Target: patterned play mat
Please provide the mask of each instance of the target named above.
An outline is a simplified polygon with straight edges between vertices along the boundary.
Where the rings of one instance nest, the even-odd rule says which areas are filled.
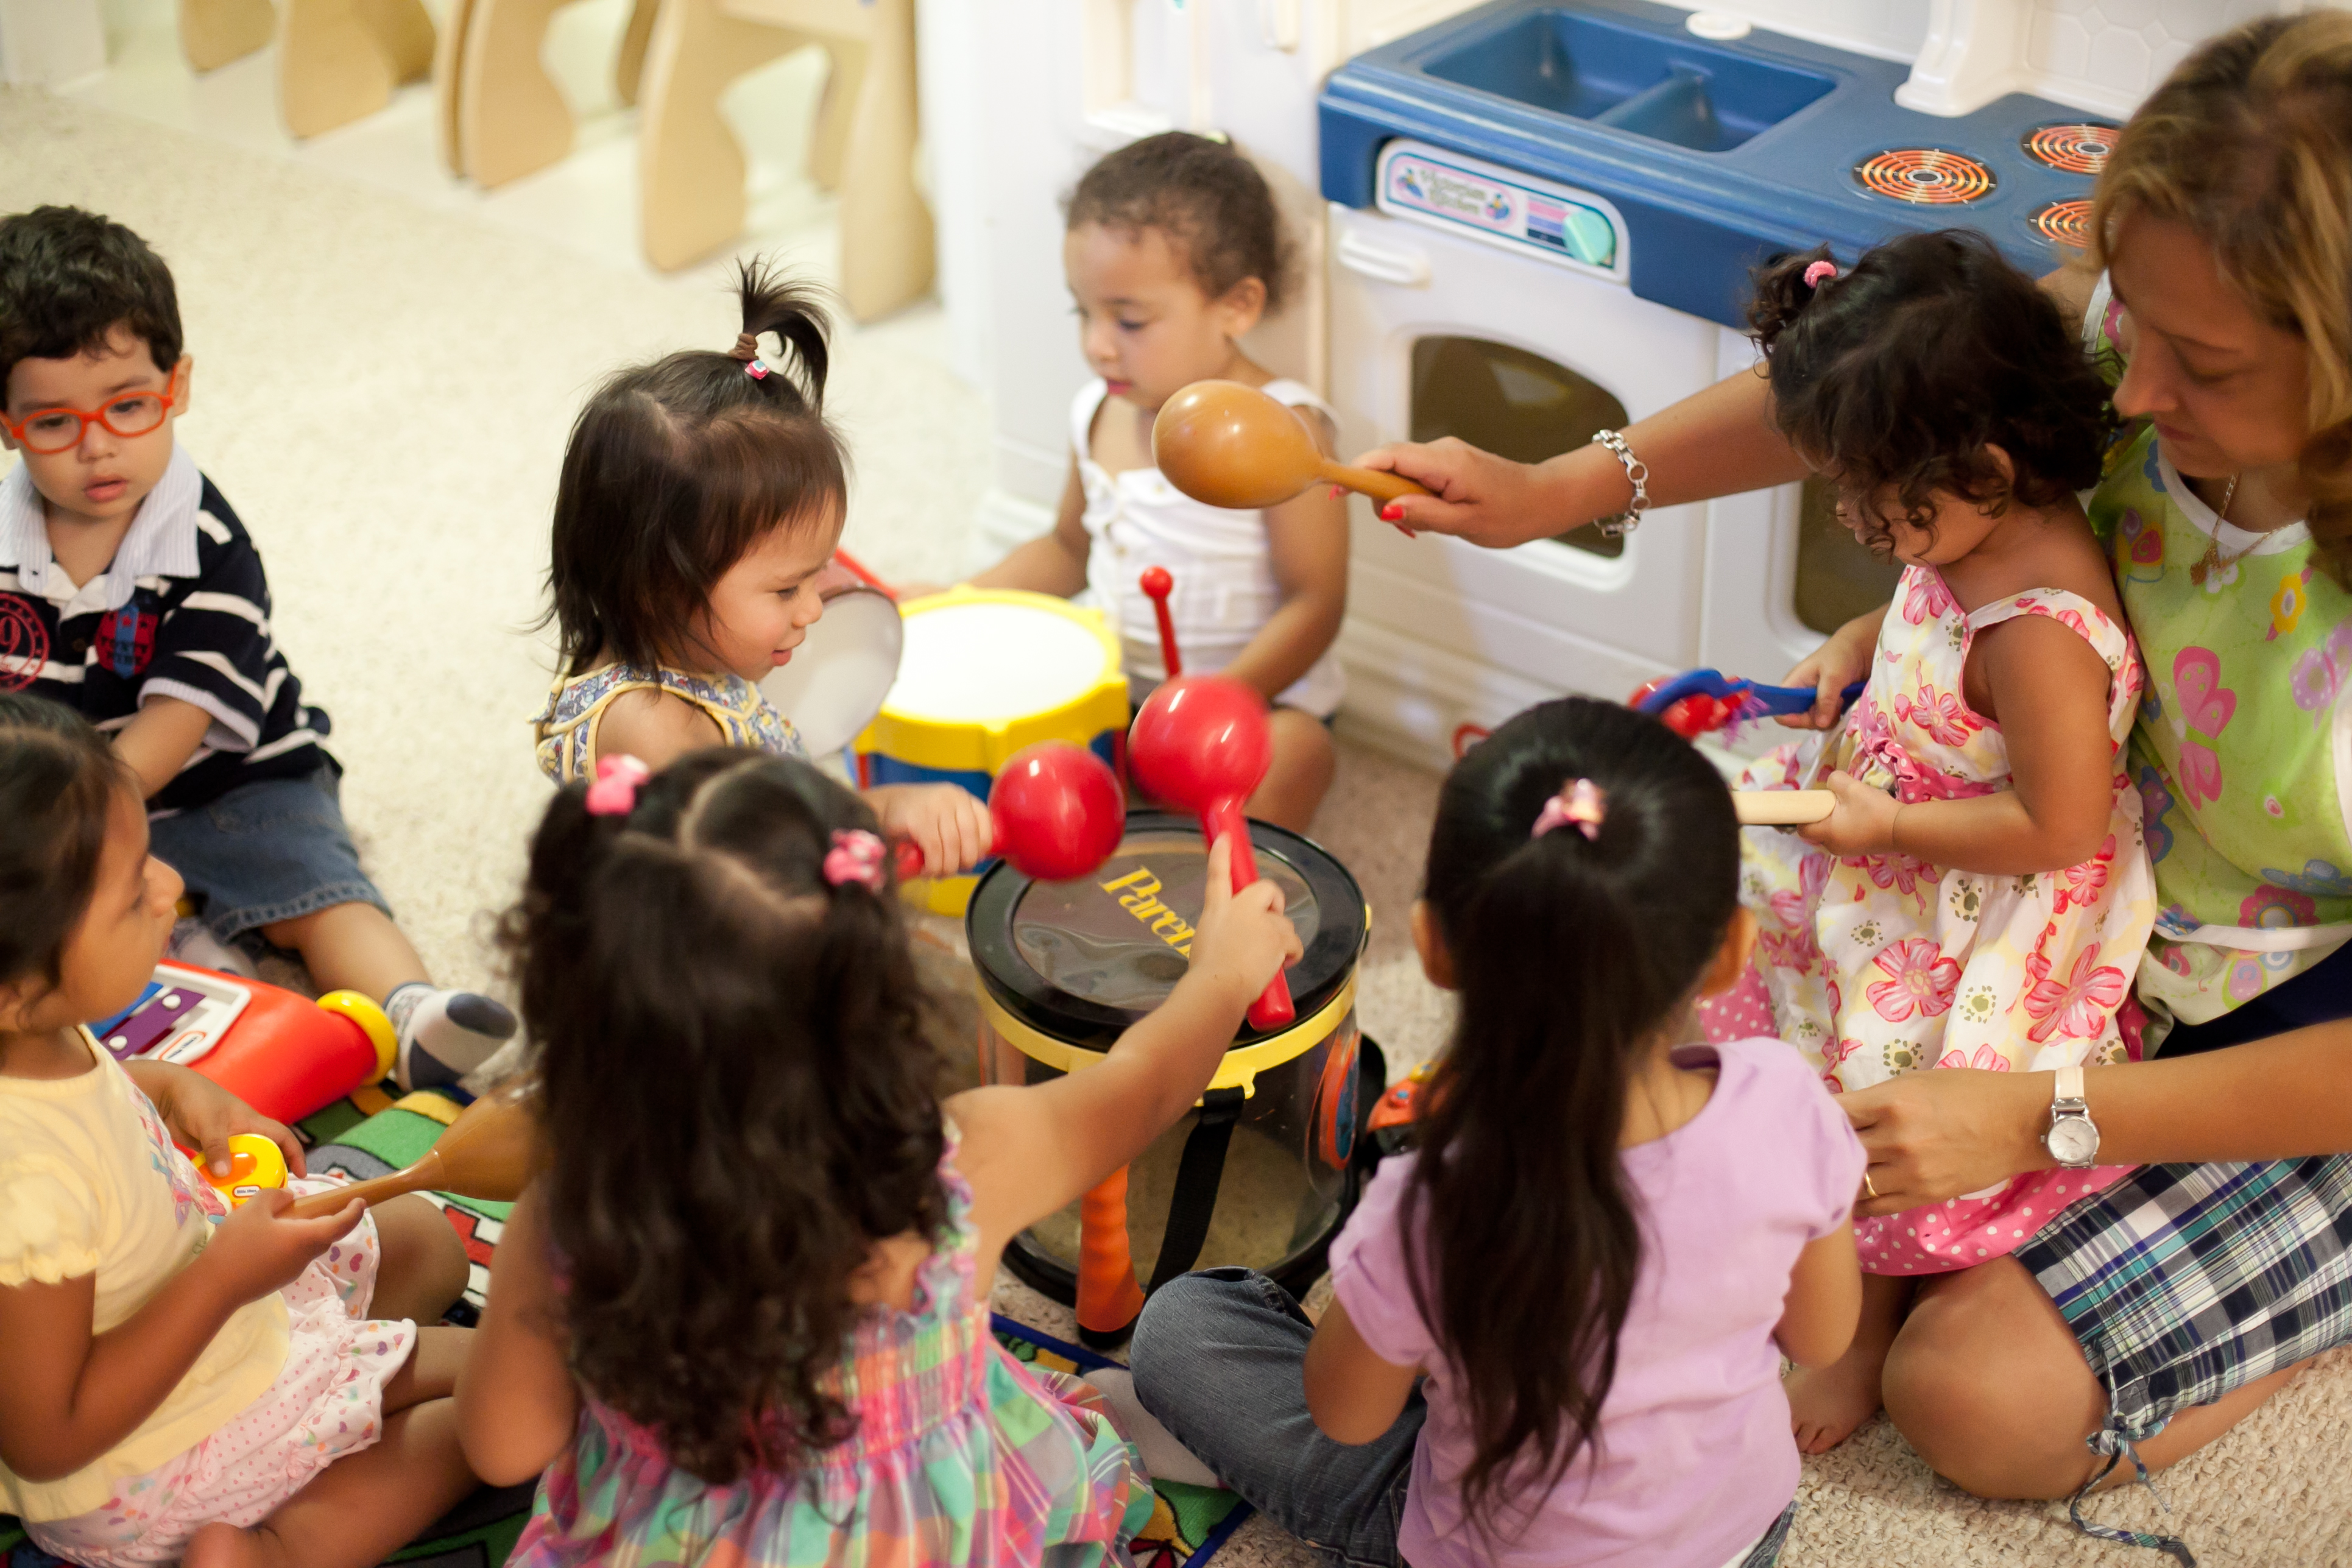
[[[313,1173],[340,1169],[357,1181],[400,1169],[420,1157],[461,1108],[456,1100],[434,1092],[416,1092],[396,1101],[380,1089],[366,1089],[302,1121],[299,1129],[310,1148],[307,1163]],[[530,1511],[535,1488],[525,1486],[478,1490],[391,1561],[409,1568],[498,1568],[506,1561]],[[1247,1517],[1250,1508],[1231,1491],[1160,1481],[1153,1518],[1131,1550],[1140,1568],[1202,1568]],[[465,1243],[473,1267],[465,1301],[452,1310],[449,1321],[471,1323],[483,1300],[488,1268],[509,1205],[433,1194]],[[1078,1374],[1117,1363],[997,1315],[992,1324],[999,1342],[1020,1361]],[[58,1568],[61,1562],[31,1543],[15,1519],[0,1513],[0,1568]]]

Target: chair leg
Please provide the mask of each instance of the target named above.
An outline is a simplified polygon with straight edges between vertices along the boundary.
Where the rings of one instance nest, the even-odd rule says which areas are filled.
[[[278,39],[278,75],[281,114],[289,132],[298,139],[313,136],[379,110],[388,103],[394,80],[393,66],[362,7],[362,0],[284,0]]]
[[[424,79],[430,71],[436,49],[436,31],[432,18],[418,0],[362,0],[361,15],[384,52],[396,84]]]
[[[459,100],[465,43],[476,0],[449,0],[448,10],[439,33],[432,69],[435,107],[434,119],[437,152],[445,167],[453,174],[463,176],[466,173],[460,132]]]
[[[933,217],[913,183],[918,129],[914,64],[914,18],[911,0],[881,0],[886,14],[867,49],[843,177],[840,212],[843,294],[853,318],[865,322],[888,314],[924,295],[931,288],[936,261]]]
[[[269,42],[278,23],[270,0],[178,0],[179,35],[184,54],[191,68],[201,74],[257,51]]]
[[[464,170],[486,190],[559,162],[570,151],[574,132],[569,107],[541,67],[540,54],[552,12],[568,0],[474,0],[459,70],[457,128]]]
[[[642,82],[639,135],[641,242],[650,262],[665,271],[678,268],[720,247],[740,233],[746,209],[745,163],[740,148],[719,111],[719,96],[730,80],[803,41],[797,33],[723,16],[717,0],[664,0],[648,42]]]
[[[809,172],[816,185],[828,192],[839,192],[868,53],[863,40],[826,39],[830,68],[822,94],[809,154]]]
[[[635,106],[637,101],[646,52],[660,0],[636,0],[620,41],[615,60],[614,83],[618,98],[624,105]]]

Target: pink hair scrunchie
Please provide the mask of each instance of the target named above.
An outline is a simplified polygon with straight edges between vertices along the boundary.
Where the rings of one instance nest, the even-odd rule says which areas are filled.
[[[1804,282],[1809,289],[1817,289],[1822,282],[1839,276],[1838,268],[1833,261],[1825,258],[1817,260],[1809,265],[1802,275]]]
[[[585,808],[592,816],[627,816],[633,812],[638,789],[652,776],[648,765],[633,754],[621,753],[599,759],[595,779],[585,794]]]
[[[831,837],[831,847],[823,863],[823,873],[828,884],[836,887],[855,881],[879,892],[886,885],[886,847],[879,836],[863,829],[835,830]]]
[[[1559,794],[1546,802],[1530,832],[1530,837],[1539,837],[1562,826],[1574,825],[1588,841],[1595,840],[1605,816],[1605,793],[1589,779],[1578,778],[1565,783]]]

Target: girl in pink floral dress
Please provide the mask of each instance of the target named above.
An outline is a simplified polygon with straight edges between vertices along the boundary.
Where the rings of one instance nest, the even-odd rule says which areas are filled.
[[[1980,238],[1956,233],[1910,236],[1873,251],[1843,276],[1822,255],[1791,259],[1760,276],[1754,314],[1783,431],[1841,489],[1841,513],[1864,543],[1906,565],[1893,603],[1844,626],[1790,678],[1832,692],[1867,668],[1868,685],[1840,724],[1751,765],[1748,787],[1831,789],[1834,815],[1800,834],[1749,828],[1742,893],[1760,924],[1759,959],[1780,1034],[1813,1059],[1832,1090],[1863,1087],[1916,1068],[2046,1071],[2126,1055],[2116,1016],[2154,924],[2154,884],[2121,754],[2145,682],[2106,564],[2074,493],[2096,482],[2106,427],[2102,383],[2053,304]],[[2006,1252],[2063,1206],[2123,1173],[2099,1168],[2036,1172],[1945,1204],[1856,1224],[1866,1274],[1864,1322],[1852,1352],[1833,1367],[1793,1374],[1790,1390],[1801,1442],[1814,1452],[1834,1445],[1878,1407],[1879,1373],[1917,1275],[1960,1268]]]

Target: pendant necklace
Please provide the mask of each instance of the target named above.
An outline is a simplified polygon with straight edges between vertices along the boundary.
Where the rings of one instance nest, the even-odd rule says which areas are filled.
[[[2190,568],[2189,574],[2193,584],[2202,587],[2212,572],[2231,568],[2261,542],[2260,535],[2242,550],[2225,558],[2221,555],[2221,530],[2227,518],[2241,476],[2233,475],[2226,489],[2221,506],[2217,513],[2214,531],[2206,552]]]

